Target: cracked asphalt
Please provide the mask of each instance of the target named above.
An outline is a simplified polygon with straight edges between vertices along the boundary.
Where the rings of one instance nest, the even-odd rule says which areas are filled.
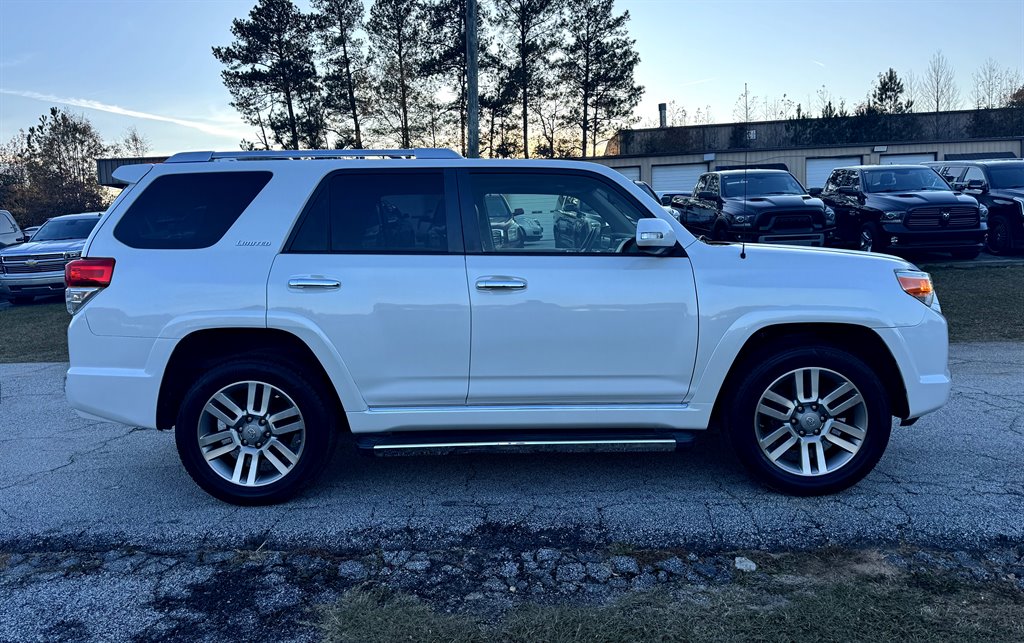
[[[677,453],[484,454],[375,458],[340,452],[323,478],[303,496],[283,506],[243,509],[220,503],[197,489],[180,465],[170,433],[82,420],[66,405],[63,394],[65,364],[0,364],[0,551],[139,547],[149,551],[182,552],[264,546],[278,550],[309,548],[342,552],[370,551],[384,547],[556,543],[560,546],[623,544],[651,548],[687,547],[704,550],[798,548],[825,545],[914,544],[922,546],[975,548],[1024,541],[1024,343],[953,344],[950,354],[955,387],[949,405],[908,428],[897,428],[881,464],[867,479],[845,493],[823,498],[791,498],[768,491],[751,482],[714,434],[702,438],[693,448]]]

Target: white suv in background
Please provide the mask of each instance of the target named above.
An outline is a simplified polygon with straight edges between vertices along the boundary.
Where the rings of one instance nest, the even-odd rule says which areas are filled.
[[[348,435],[365,449],[554,444],[674,444],[716,424],[726,431],[739,458],[760,480],[787,493],[820,494],[844,489],[866,475],[884,454],[894,415],[908,424],[945,404],[949,393],[946,325],[927,274],[895,257],[848,251],[697,241],[646,192],[616,171],[587,162],[464,159],[448,150],[183,153],[162,164],[123,166],[114,176],[130,184],[101,219],[80,259],[67,266],[70,359],[66,393],[71,405],[85,416],[174,431],[180,458],[198,485],[220,499],[245,505],[288,499],[324,468],[338,435]],[[488,208],[496,196],[539,219],[542,239],[519,248],[500,241]],[[552,226],[572,226],[572,246],[556,247]]]

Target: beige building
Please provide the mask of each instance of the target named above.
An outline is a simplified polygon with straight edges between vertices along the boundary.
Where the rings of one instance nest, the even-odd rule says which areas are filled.
[[[855,117],[827,121],[823,119],[629,130],[620,131],[608,145],[609,155],[591,160],[617,169],[631,178],[645,180],[657,191],[690,191],[701,173],[713,170],[750,166],[771,166],[788,169],[807,187],[821,187],[833,168],[850,165],[908,163],[977,158],[1024,158],[1024,109],[1014,109],[902,115],[890,122],[888,117],[877,117],[872,123],[857,122]],[[820,143],[831,139],[845,142],[826,145]],[[947,137],[932,140],[936,132]]]

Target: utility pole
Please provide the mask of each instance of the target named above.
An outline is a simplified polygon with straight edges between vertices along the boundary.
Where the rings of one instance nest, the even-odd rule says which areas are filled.
[[[467,0],[466,33],[467,59],[467,81],[468,141],[468,157],[473,158],[479,157],[479,106],[478,83],[478,49],[477,26],[477,0]]]

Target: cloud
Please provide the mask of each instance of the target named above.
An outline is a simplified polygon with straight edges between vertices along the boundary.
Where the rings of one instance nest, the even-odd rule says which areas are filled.
[[[30,91],[0,89],[0,94],[16,96],[47,102],[67,105],[111,113],[129,117],[171,123],[215,136],[236,139],[251,135],[249,131],[241,125],[233,127],[207,122],[186,119],[134,110],[89,99],[62,97]]]
[[[826,67],[825,63],[815,60],[812,59],[809,61],[820,67],[825,68],[827,68]]]

